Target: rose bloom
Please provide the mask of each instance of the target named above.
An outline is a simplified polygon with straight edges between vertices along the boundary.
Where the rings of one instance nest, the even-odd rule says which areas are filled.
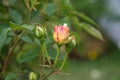
[[[59,44],[65,44],[67,40],[67,39],[69,36],[69,29],[67,25],[67,24],[62,25],[64,26],[55,26],[54,28],[53,37],[56,43],[57,42]]]

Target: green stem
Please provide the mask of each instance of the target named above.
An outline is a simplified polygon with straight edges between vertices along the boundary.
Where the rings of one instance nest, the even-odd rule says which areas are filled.
[[[41,64],[42,64],[41,67],[41,75],[40,73],[41,76],[39,77],[43,77],[44,75],[44,67],[43,66],[45,62],[44,49],[42,47],[42,51]]]
[[[58,61],[60,53],[60,47],[58,47],[57,52],[57,53],[54,63],[53,67],[55,67]]]
[[[45,44],[43,42],[43,46],[44,52],[47,58],[48,63],[51,65],[50,57],[47,52]]]
[[[25,31],[24,29],[23,31],[18,38],[19,39],[16,39],[12,47],[11,45],[9,48],[9,50],[5,59],[4,62],[2,70],[0,74],[0,77],[4,74],[8,64],[10,58],[14,50],[14,49],[23,35],[24,35]]]
[[[67,59],[68,53],[67,51],[65,54],[65,55],[64,59],[59,69],[61,71],[63,68]]]
[[[45,80],[51,75],[54,73],[54,68],[51,72],[44,76],[41,80]]]
[[[31,13],[32,13],[32,9],[31,7],[28,11],[28,18],[27,23],[30,23]]]

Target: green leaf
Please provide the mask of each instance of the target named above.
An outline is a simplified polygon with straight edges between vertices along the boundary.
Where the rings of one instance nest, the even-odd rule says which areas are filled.
[[[32,50],[25,52],[19,60],[18,62],[21,63],[28,62],[32,60],[38,56],[38,51],[36,50]]]
[[[16,23],[21,24],[22,22],[22,17],[20,13],[21,12],[17,12],[19,11],[13,9],[9,9],[10,16],[11,16],[13,21]]]
[[[0,35],[0,52],[1,50],[1,49],[4,44],[7,37],[7,34],[10,29],[11,28],[7,28],[3,30]]]
[[[23,27],[25,29],[29,30],[33,30],[34,29],[34,25],[30,25],[24,24],[20,26]]]
[[[87,32],[94,37],[101,40],[104,40],[102,35],[100,31],[89,24],[84,23],[80,23],[80,26]]]
[[[65,11],[70,12],[74,11],[74,7],[72,5],[70,0],[56,0],[56,2],[57,6],[61,6],[59,7],[63,9],[61,10],[64,10],[64,12],[67,12]],[[68,14],[70,14],[69,12]]]
[[[34,20],[36,21],[36,17],[37,18],[41,19],[38,17],[40,14],[40,12],[38,11],[32,11],[31,17],[31,21],[35,21]]]
[[[52,44],[48,44],[48,46],[46,46],[47,48],[48,53],[52,60],[55,60],[56,55],[57,51],[54,49]]]
[[[56,46],[52,43],[48,43],[50,44],[47,44],[46,48],[47,48],[48,53],[51,59],[51,60],[55,60],[57,52],[58,51],[54,48],[56,47],[57,48],[57,44]],[[60,52],[59,60],[63,60],[64,58],[64,52],[62,52],[64,51]]]
[[[91,19],[83,13],[81,13],[75,12],[76,15],[82,19],[95,26],[98,27],[96,23]]]
[[[39,39],[35,38],[34,39],[34,43],[40,47],[41,45]]]
[[[12,37],[7,37],[4,43],[4,45],[9,44],[11,43]]]
[[[32,30],[34,29],[34,25],[30,25],[24,24],[22,25],[16,24],[12,22],[10,22],[10,27],[17,30],[22,30],[26,29],[31,31]]]
[[[55,4],[52,3],[48,3],[47,7],[46,8],[46,14],[49,16],[53,15],[55,11]]]
[[[17,30],[23,30],[25,28],[21,27],[21,25],[16,24],[12,22],[10,22],[10,27]]]
[[[60,23],[64,23],[62,24],[67,23],[68,27],[71,28],[71,23],[69,17],[66,17],[62,19],[61,18]]]
[[[8,0],[8,2],[10,5],[14,5],[16,1],[17,0]]]
[[[0,23],[0,32],[4,29],[9,28],[9,24],[7,23],[8,24],[4,23]]]
[[[25,42],[29,43],[33,43],[32,39],[28,36],[23,36],[21,39]]]
[[[81,27],[79,23],[79,18],[75,16],[70,16],[70,18],[74,27],[77,32],[80,32],[81,31]]]
[[[13,73],[9,73],[5,78],[5,80],[16,80],[16,75]]]

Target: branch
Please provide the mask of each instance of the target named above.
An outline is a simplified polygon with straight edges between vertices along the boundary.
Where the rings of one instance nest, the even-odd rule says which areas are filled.
[[[44,80],[52,74],[54,73],[54,68],[53,70],[41,79],[42,80]]]
[[[19,37],[15,42],[13,45],[13,46],[10,47],[6,57],[4,63],[0,76],[1,77],[4,73],[8,64],[9,59],[14,49],[21,38],[25,32],[25,30],[24,30]]]

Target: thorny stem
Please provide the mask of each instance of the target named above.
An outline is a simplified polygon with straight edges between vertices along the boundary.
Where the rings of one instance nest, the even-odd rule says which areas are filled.
[[[54,63],[53,67],[55,67],[58,61],[60,53],[60,47],[58,47],[57,52],[57,53]]]

